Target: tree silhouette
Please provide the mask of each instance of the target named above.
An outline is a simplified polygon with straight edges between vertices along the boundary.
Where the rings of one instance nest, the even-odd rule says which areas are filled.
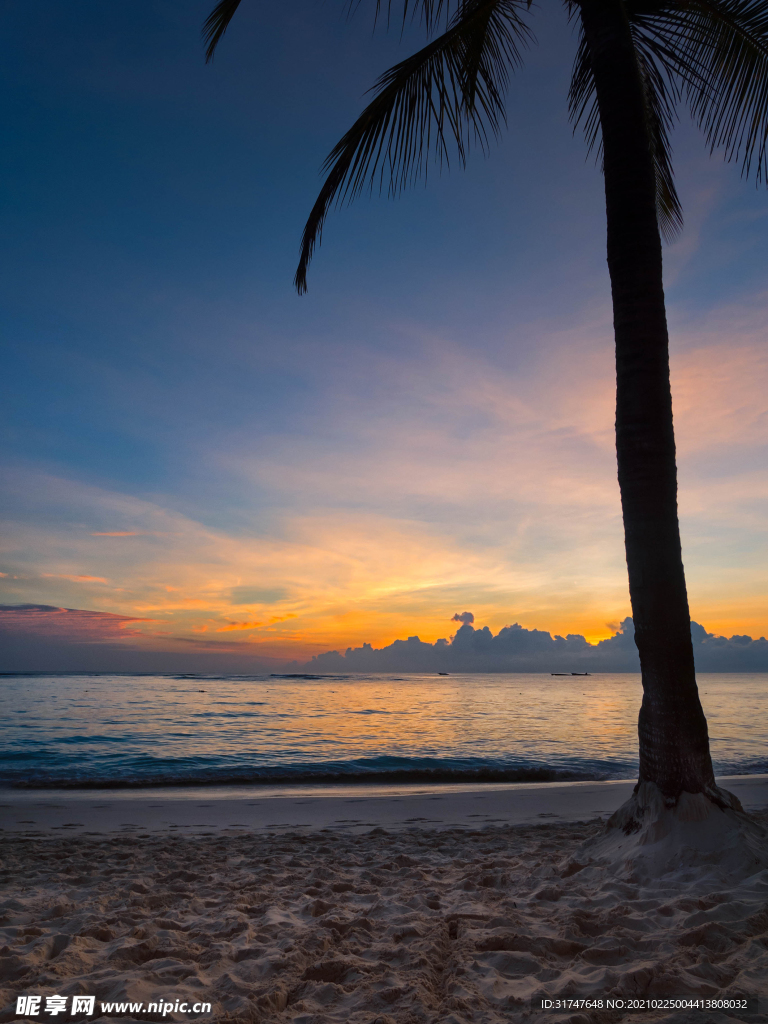
[[[569,96],[570,118],[584,128],[588,147],[600,146],[606,198],[608,263],[613,299],[617,378],[616,443],[631,602],[644,691],[639,718],[639,783],[654,783],[668,808],[676,805],[682,793],[703,794],[723,808],[734,800],[715,785],[706,723],[697,689],[677,513],[677,483],[660,236],[673,237],[682,227],[681,205],[673,181],[669,137],[678,105],[685,102],[711,148],[741,162],[742,173],[763,181],[768,171],[768,0],[564,0],[580,31]],[[531,4],[525,0],[402,0],[400,19],[420,19],[427,34],[427,45],[380,76],[370,103],[330,153],[324,166],[327,176],[305,226],[295,284],[300,294],[307,290],[306,272],[330,208],[378,185],[394,195],[422,175],[429,159],[447,160],[454,153],[463,165],[473,143],[484,150],[505,124],[504,102],[511,73],[522,63],[522,51],[531,39]],[[220,0],[203,27],[210,60],[241,0]],[[392,16],[392,4],[374,0],[377,15]]]

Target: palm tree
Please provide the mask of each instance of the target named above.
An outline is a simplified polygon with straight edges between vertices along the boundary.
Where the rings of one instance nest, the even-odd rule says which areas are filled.
[[[667,807],[674,807],[683,793],[703,794],[722,808],[739,803],[715,785],[706,721],[697,691],[677,511],[677,483],[660,236],[671,237],[682,227],[681,207],[673,181],[668,133],[678,104],[685,101],[713,151],[718,147],[760,181],[768,175],[768,0],[564,0],[580,34],[569,95],[569,110],[574,123],[583,125],[589,147],[601,146],[607,211],[607,256],[613,299],[617,377],[616,442],[631,604],[642,671],[643,697],[639,718],[639,782],[656,784]],[[402,19],[421,17],[429,40],[423,48],[380,76],[372,100],[326,159],[327,176],[305,227],[295,284],[300,294],[306,290],[307,269],[331,205],[351,200],[374,184],[396,193],[424,173],[429,158],[446,160],[454,150],[462,164],[473,142],[484,149],[505,123],[504,98],[510,78],[532,36],[528,23],[532,0],[402,0]],[[241,0],[220,0],[203,27],[210,60]],[[638,824],[625,819],[627,832]]]

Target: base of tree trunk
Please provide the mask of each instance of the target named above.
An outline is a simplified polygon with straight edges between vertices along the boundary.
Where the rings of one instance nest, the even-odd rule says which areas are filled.
[[[682,793],[674,806],[670,806],[655,783],[640,783],[630,799],[617,810],[608,821],[604,832],[584,845],[578,855],[564,867],[563,875],[567,877],[589,866],[598,867],[636,883],[675,872],[679,881],[692,881],[697,877],[716,876],[719,881],[741,881],[768,867],[768,831],[743,811],[741,804],[733,794],[714,786],[709,793]]]

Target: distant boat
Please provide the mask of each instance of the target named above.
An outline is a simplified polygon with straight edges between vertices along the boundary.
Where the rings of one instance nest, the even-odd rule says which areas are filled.
[[[588,672],[572,672],[571,675],[574,676],[588,676],[591,674]]]
[[[441,676],[447,676],[450,674],[447,672],[438,672],[437,674]]]
[[[551,675],[554,676],[590,676],[590,672],[552,672]]]

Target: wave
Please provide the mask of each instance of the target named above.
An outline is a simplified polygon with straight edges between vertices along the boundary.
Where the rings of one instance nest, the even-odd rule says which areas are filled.
[[[207,761],[203,758],[157,759],[149,756],[129,758],[115,756],[89,764],[62,763],[62,758],[52,758],[47,766],[41,765],[38,753],[15,757],[15,764],[0,757],[0,787],[19,789],[111,789],[232,785],[273,786],[324,785],[545,783],[631,779],[637,777],[637,763],[632,761],[569,759],[553,764],[538,762],[501,762],[477,758],[448,759],[386,756],[314,763],[237,764]],[[717,775],[768,774],[768,758],[755,761],[715,763]]]
[[[0,785],[29,789],[51,788],[62,789],[100,788],[105,789],[214,785],[401,784],[546,782],[603,780],[609,778],[631,778],[637,771],[633,763],[592,761],[549,764],[516,761],[504,763],[478,758],[449,759],[383,756],[342,761],[287,763],[269,765],[205,763],[199,757],[177,760],[145,758],[116,758],[107,763],[84,765],[60,764],[44,767],[39,764],[30,772],[30,764],[19,764],[18,771],[9,763],[0,768]]]
[[[594,702],[605,686],[550,682],[534,676],[482,678],[466,684],[396,676],[348,677],[295,672],[251,677],[190,673],[140,679],[101,675],[98,685],[82,672],[76,678],[2,681],[6,715],[0,725],[0,786],[34,788],[98,788],[239,785],[427,784],[586,781],[637,777],[637,681],[633,676],[612,680],[610,707]],[[766,697],[763,677],[743,680],[708,680],[702,696],[711,703],[712,752],[718,774],[756,774],[768,772],[762,710]]]
[[[285,674],[271,673],[269,678],[284,679],[319,680],[345,680],[351,677],[348,675],[323,675],[304,673],[293,673]]]

